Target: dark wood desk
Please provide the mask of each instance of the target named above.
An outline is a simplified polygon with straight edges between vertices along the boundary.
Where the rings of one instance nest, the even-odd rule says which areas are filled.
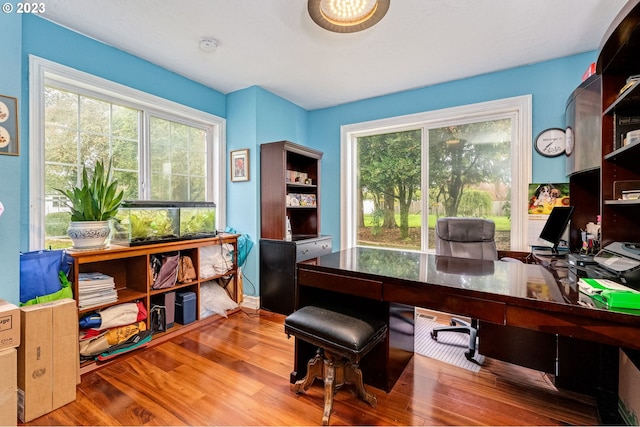
[[[413,319],[413,307],[417,306],[476,318],[488,324],[510,326],[614,346],[640,350],[640,316],[632,312],[617,312],[585,306],[580,303],[580,295],[575,284],[565,280],[558,281],[552,271],[539,265],[454,258],[408,252],[368,248],[353,248],[323,256],[308,264],[298,264],[297,279],[297,306],[338,303],[355,306],[385,317],[389,323],[390,335],[362,364],[366,382],[384,390],[390,390],[413,353],[413,335],[407,322]],[[296,360],[291,382],[304,376],[307,361],[314,352],[303,343],[296,343]]]

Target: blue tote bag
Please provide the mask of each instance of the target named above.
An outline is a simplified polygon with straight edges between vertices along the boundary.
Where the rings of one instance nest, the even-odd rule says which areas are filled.
[[[68,274],[70,270],[70,258],[64,250],[41,250],[22,253],[20,256],[20,302],[24,303],[35,298],[54,293],[61,290],[62,287],[59,276],[60,271]]]

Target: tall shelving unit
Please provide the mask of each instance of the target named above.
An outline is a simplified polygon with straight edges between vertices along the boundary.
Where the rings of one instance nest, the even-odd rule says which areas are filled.
[[[308,261],[320,255],[331,252],[331,237],[320,235],[320,169],[323,153],[319,151],[287,141],[261,144],[261,193],[260,286],[260,306],[264,309],[284,314],[293,312],[295,304],[295,266],[297,262]],[[287,217],[291,226],[291,239],[287,240]]]
[[[603,247],[615,241],[640,242],[640,229],[637,224],[640,213],[640,200],[622,200],[622,190],[635,189],[640,190],[640,169],[637,164],[640,153],[640,141],[625,143],[626,132],[640,129],[640,85],[638,81],[623,91],[629,77],[640,74],[640,2],[636,0],[627,4],[607,31],[597,63],[597,72],[602,75],[602,150],[601,189],[602,239]]]
[[[637,81],[625,89],[628,77],[640,75],[640,0],[631,0],[621,11],[612,23],[603,38],[596,66],[597,76],[593,76],[591,84],[586,81],[578,89],[600,91],[598,116],[587,118],[591,125],[598,118],[600,122],[599,145],[593,148],[581,135],[575,134],[575,149],[584,149],[586,155],[592,156],[594,163],[586,167],[574,167],[569,162],[567,169],[570,184],[571,202],[576,208],[571,222],[570,245],[572,250],[579,250],[581,243],[580,230],[589,221],[595,221],[597,215],[601,215],[601,248],[613,242],[640,242],[640,228],[637,223],[640,216],[640,200],[622,200],[622,190],[633,189],[640,190],[640,168],[637,163],[640,158],[640,142],[624,142],[628,132],[640,129],[640,85]],[[569,344],[559,348],[559,353],[571,352],[574,363],[565,367],[570,371],[590,373],[582,376],[583,381],[574,389],[596,395],[598,400],[600,416],[605,424],[619,424],[618,403],[618,363],[620,350],[627,351],[613,346],[596,344],[584,341],[564,339]],[[566,384],[559,384],[565,388],[573,388]]]
[[[322,152],[286,141],[281,141],[261,145],[261,238],[284,240],[286,236],[286,216],[290,218],[292,232],[296,237],[317,236],[320,229],[319,211],[320,207],[320,161],[323,156]],[[289,203],[287,196],[294,194],[303,194],[315,197],[315,204],[302,206]],[[298,181],[287,175],[287,172],[297,172],[306,175],[307,182],[302,178]]]

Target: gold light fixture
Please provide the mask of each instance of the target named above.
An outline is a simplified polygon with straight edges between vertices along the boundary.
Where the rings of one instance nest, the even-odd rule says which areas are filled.
[[[313,21],[321,27],[330,31],[341,33],[348,33],[360,31],[369,28],[374,25],[382,19],[388,11],[390,0],[308,0],[308,12]]]

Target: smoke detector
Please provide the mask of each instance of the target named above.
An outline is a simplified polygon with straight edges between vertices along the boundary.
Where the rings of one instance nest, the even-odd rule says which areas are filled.
[[[199,43],[199,48],[204,52],[212,52],[216,50],[217,48],[217,44],[218,44],[216,40],[212,38],[202,38]]]

